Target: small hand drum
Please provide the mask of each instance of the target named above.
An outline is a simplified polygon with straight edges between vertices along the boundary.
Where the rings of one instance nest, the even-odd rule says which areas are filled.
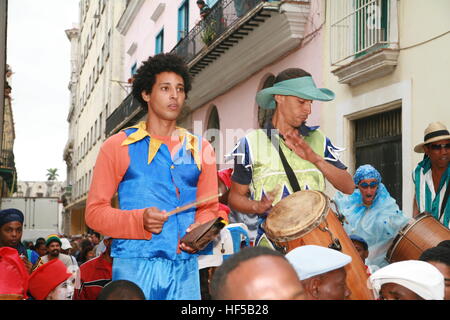
[[[365,265],[358,253],[351,240],[345,231],[339,218],[330,208],[330,199],[322,192],[310,190],[304,190],[292,194],[283,199],[274,206],[268,216],[263,226],[267,236],[277,246],[288,252],[299,246],[306,245],[317,245],[338,250],[352,257],[352,262],[345,267],[347,274],[347,285],[351,291],[350,299],[357,300],[370,300],[375,298],[372,293],[367,287],[367,282],[368,276]]]
[[[431,215],[425,212],[418,215],[399,232],[394,240],[387,253],[387,258],[390,263],[407,260],[417,260],[424,251],[435,246],[444,240],[450,240],[450,230],[443,225]]]
[[[268,237],[274,242],[282,246],[288,245],[290,241],[298,239],[314,230],[325,220],[328,213],[329,205],[329,199],[322,193],[318,191],[307,190],[294,193],[284,198],[273,207],[265,222],[264,229]],[[297,246],[288,246],[292,249]]]

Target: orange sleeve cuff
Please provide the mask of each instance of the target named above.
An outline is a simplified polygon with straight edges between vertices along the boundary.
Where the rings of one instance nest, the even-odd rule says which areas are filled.
[[[210,197],[214,195],[218,195],[218,180],[214,150],[210,143],[206,139],[202,139],[202,170],[198,180],[197,191],[197,201]],[[204,223],[209,221],[220,216],[228,222],[228,216],[225,211],[219,209],[218,196],[216,198],[197,208],[195,222]]]

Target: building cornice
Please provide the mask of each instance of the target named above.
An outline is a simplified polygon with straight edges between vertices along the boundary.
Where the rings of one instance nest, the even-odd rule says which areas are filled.
[[[121,17],[117,25],[117,30],[123,35],[125,35],[128,31],[131,25],[145,1],[146,0],[132,0],[134,1],[130,1],[127,7]]]
[[[72,41],[74,39],[78,38],[80,31],[78,28],[73,28],[71,29],[65,30],[66,35],[69,40]]]

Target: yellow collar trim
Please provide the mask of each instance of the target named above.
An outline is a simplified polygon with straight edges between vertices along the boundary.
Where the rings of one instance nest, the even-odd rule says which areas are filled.
[[[198,137],[190,133],[185,129],[180,127],[176,127],[180,142],[181,146],[184,142],[184,139],[187,138],[186,146],[186,150],[190,150],[196,164],[199,170],[201,170],[201,158],[199,154],[199,141]],[[142,121],[136,125],[125,129],[136,128],[139,129],[131,134],[122,142],[121,146],[129,145],[139,141],[150,135],[146,129],[146,122]],[[155,138],[151,138],[150,141],[148,155],[148,164],[150,164],[156,155],[160,147],[164,142],[160,140]]]

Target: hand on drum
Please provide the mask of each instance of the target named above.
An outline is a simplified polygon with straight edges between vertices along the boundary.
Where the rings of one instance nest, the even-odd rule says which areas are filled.
[[[254,201],[253,208],[254,213],[259,214],[263,214],[267,211],[272,208],[272,204],[274,200],[274,197],[270,191],[267,198],[264,194],[263,196],[261,200],[262,201]]]
[[[285,134],[284,136],[286,145],[300,157],[303,159],[315,164],[318,161],[322,159],[319,155],[315,153],[305,140],[300,136],[299,137],[298,133],[293,131]]]

